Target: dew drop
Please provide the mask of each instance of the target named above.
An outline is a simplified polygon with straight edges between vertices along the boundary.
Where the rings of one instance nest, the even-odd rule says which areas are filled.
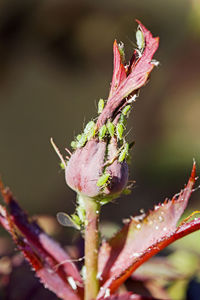
[[[127,103],[131,103],[135,101],[136,101],[137,95],[136,93],[135,95],[134,95],[127,100]]]
[[[165,219],[161,216],[158,217],[159,222],[163,222],[164,220]]]
[[[98,272],[100,273],[97,273],[97,279],[102,280],[103,279],[102,276],[102,272]]]
[[[159,228],[159,226],[156,226],[155,229],[158,230]]]
[[[133,253],[132,257],[139,257],[141,254],[142,253]]]
[[[143,208],[139,210],[141,212],[139,213],[143,213],[141,214],[145,213],[144,209]]]
[[[77,286],[75,280],[74,281],[73,277],[69,276],[67,279],[69,283],[73,290],[76,290],[77,288]]]
[[[107,288],[105,292],[105,294],[104,298],[111,296],[110,295],[110,289]]]
[[[165,227],[164,226],[163,231],[167,231],[167,228]]]
[[[158,67],[160,63],[158,63],[160,62],[154,59],[152,59],[151,62],[151,64],[155,66],[156,67]]]
[[[48,268],[47,271],[47,272],[51,274],[55,272],[53,270]]]
[[[137,229],[141,229],[141,224],[138,223],[136,226]]]
[[[131,221],[129,220],[131,219],[127,218],[122,220],[123,224],[127,224]]]
[[[81,270],[81,274],[84,281],[86,280],[86,268],[84,265]]]

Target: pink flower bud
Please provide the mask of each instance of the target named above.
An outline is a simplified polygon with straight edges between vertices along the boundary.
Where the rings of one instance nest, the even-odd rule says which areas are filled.
[[[101,141],[98,139],[93,139],[88,141],[84,147],[76,149],[76,150],[72,155],[69,161],[65,170],[65,176],[67,184],[74,190],[78,193],[86,196],[99,199],[104,198],[110,197],[112,198],[117,196],[125,187],[127,183],[128,177],[128,167],[126,162],[118,162],[117,149],[117,144],[113,138],[108,146],[106,141]],[[106,173],[110,175],[106,183],[98,186],[98,182],[101,176]],[[115,155],[116,157],[112,156]]]
[[[138,21],[139,28],[136,34],[138,48],[134,50],[133,56],[129,64],[124,64],[124,51],[122,43],[118,44],[115,40],[113,47],[114,63],[113,76],[109,95],[104,108],[104,101],[100,99],[98,110],[99,115],[96,124],[92,120],[86,127],[83,135],[78,135],[75,141],[71,144],[75,151],[70,158],[65,169],[66,181],[69,186],[78,193],[90,197],[99,199],[106,198],[113,198],[119,195],[126,186],[128,178],[128,168],[126,160],[130,146],[127,142],[123,134],[126,128],[126,120],[130,108],[130,104],[134,102],[138,94],[138,90],[147,82],[150,73],[156,64],[152,59],[154,54],[158,47],[159,39],[153,37],[151,33]]]

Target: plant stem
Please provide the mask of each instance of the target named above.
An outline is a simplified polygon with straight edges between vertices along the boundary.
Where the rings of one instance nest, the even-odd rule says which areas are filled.
[[[99,216],[100,204],[95,201],[96,200],[89,198],[85,197],[83,198],[86,212],[85,231],[85,262],[86,272],[85,287],[85,291],[84,300],[95,300],[99,290],[99,281],[97,277],[98,269],[98,258],[99,236],[99,231],[98,227],[99,221]]]

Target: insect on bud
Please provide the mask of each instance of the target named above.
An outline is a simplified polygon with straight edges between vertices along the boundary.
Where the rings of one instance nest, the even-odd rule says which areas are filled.
[[[126,142],[126,132],[127,119],[141,87],[145,84],[154,66],[159,63],[153,60],[153,56],[158,46],[158,38],[153,38],[150,32],[138,21],[138,29],[136,33],[136,40],[137,46],[131,59],[129,64],[125,64],[125,56],[123,44],[118,44],[115,39],[113,46],[114,63],[112,80],[109,95],[107,100],[100,99],[98,103],[98,117],[96,122],[90,121],[86,126],[82,134],[77,136],[71,145],[74,150],[65,168],[65,177],[68,185],[79,194],[85,196],[101,200],[101,204],[106,198],[111,199],[117,197],[123,190],[126,186],[128,178],[128,168],[126,160],[129,160],[129,151],[132,145]]]
[[[109,145],[106,141],[97,138],[93,138],[86,143],[84,147],[76,149],[72,155],[66,167],[65,172],[66,183],[74,190],[79,194],[100,200],[104,198],[114,198],[118,196],[126,186],[128,178],[128,167],[125,161],[123,162],[119,162],[118,159],[119,154],[117,148],[117,143],[114,138],[111,139]]]

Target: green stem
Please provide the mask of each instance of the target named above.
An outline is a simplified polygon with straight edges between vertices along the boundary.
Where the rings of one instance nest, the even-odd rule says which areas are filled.
[[[100,204],[93,199],[84,197],[83,199],[85,207],[86,212],[85,231],[85,262],[86,272],[85,287],[85,291],[84,300],[95,300],[99,290],[99,281],[97,277],[98,269],[98,259],[99,237],[99,231],[98,227],[99,221],[99,216]]]

